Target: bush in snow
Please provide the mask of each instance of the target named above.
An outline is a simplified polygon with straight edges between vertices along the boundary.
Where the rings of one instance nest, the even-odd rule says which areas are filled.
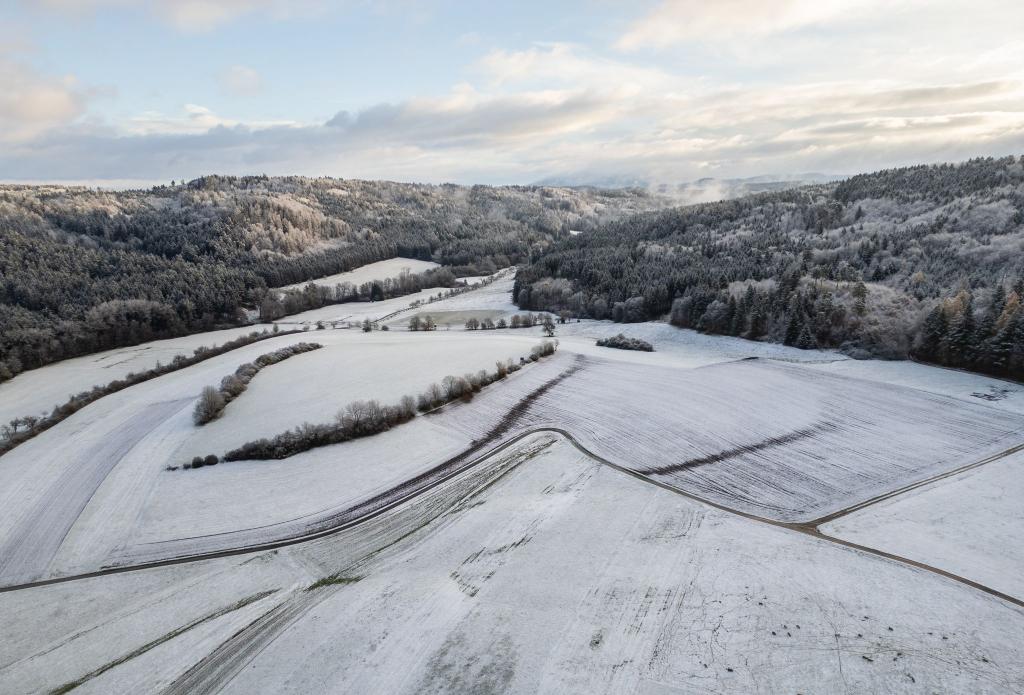
[[[653,346],[649,342],[636,338],[628,337],[621,333],[618,335],[603,339],[597,340],[597,346],[607,347],[619,349],[653,352]]]
[[[307,423],[273,437],[249,442],[224,454],[223,461],[281,459],[314,448],[380,433],[413,418],[417,410],[427,412],[456,400],[468,401],[484,387],[520,369],[520,365],[509,359],[506,363],[498,362],[494,373],[483,370],[461,376],[448,375],[439,383],[433,383],[415,399],[411,396],[404,396],[397,405],[383,405],[374,400],[352,402],[337,413],[334,422],[316,425]],[[533,348],[529,361],[536,361],[554,353],[558,342],[546,340]],[[194,468],[217,463],[216,457],[198,458],[183,468]],[[526,358],[520,358],[521,363],[527,363]]]
[[[317,343],[300,342],[257,357],[254,363],[245,363],[239,366],[234,373],[223,378],[218,389],[208,386],[203,389],[193,415],[194,422],[198,427],[219,417],[226,405],[243,393],[254,376],[264,368],[275,364],[296,355],[318,349],[323,346]]]

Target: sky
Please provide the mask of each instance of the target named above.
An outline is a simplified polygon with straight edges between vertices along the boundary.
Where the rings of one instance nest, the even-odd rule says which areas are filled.
[[[902,165],[1024,153],[1024,4],[1018,0],[715,0],[580,0],[497,2],[384,0],[0,0],[0,181],[70,181],[109,186],[161,183],[209,174],[329,175],[347,178],[494,184],[632,177],[657,182],[802,173],[848,174]]]

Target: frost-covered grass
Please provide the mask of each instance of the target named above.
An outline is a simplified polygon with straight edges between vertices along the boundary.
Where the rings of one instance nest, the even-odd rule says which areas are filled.
[[[292,536],[459,453],[484,436],[524,397],[582,358],[585,367],[529,405],[505,436],[539,425],[565,428],[602,456],[729,507],[784,520],[807,520],[925,477],[979,459],[988,452],[1017,443],[1021,420],[973,399],[960,401],[917,390],[838,376],[775,360],[740,361],[729,340],[716,358],[704,336],[658,324],[636,324],[637,335],[659,335],[657,353],[597,349],[589,335],[617,330],[615,324],[572,324],[580,333],[560,336],[560,354],[466,403],[371,438],[308,451],[284,462],[238,463],[184,474],[163,472],[164,467],[310,422],[322,422],[352,400],[391,402],[444,376],[492,368],[495,360],[525,353],[541,337],[532,329],[497,331],[375,332],[317,331],[312,334],[325,348],[291,359],[260,376],[222,418],[196,431],[189,418],[196,392],[223,374],[225,355],[207,369],[194,368],[96,403],[0,462],[0,538],[10,543],[16,528],[33,528],[24,543],[41,543],[55,527],[42,521],[69,514],[67,536],[37,561],[11,564],[0,575],[7,582],[52,573],[89,570],[108,562],[135,562]],[[58,484],[76,487],[60,495],[89,501],[76,519],[67,503],[56,509],[45,502]],[[801,351],[736,340],[735,346],[765,347],[781,358]],[[90,471],[86,484],[66,478],[70,471]],[[685,368],[714,361],[710,368]]]
[[[357,286],[367,282],[399,277],[405,270],[412,274],[417,274],[429,269],[439,267],[436,262],[397,257],[364,265],[353,270],[319,278],[309,281],[285,286],[276,289],[280,290],[301,289],[311,282],[317,285],[331,287],[341,283],[350,283]]]
[[[285,317],[277,322],[283,324],[303,324],[314,326],[318,321],[326,324],[337,323],[341,325],[359,323],[368,317],[372,322],[397,312],[409,310],[411,302],[425,301],[448,290],[448,288],[429,288],[410,294],[374,302],[352,302],[330,305]]]
[[[930,564],[973,579],[1010,595],[1024,597],[1024,492],[1024,453],[1019,453],[894,497],[823,525],[821,529],[824,533]]]
[[[886,383],[896,384],[959,398],[968,402],[984,404],[995,408],[1024,414],[1024,385],[985,375],[905,361],[857,360],[844,360],[835,362],[809,365],[827,372]]]

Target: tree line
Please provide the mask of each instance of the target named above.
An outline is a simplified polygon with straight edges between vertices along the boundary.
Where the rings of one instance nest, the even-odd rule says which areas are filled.
[[[103,397],[137,384],[191,366],[233,350],[269,338],[304,332],[300,330],[281,331],[275,326],[273,330],[255,331],[210,348],[205,346],[197,347],[191,356],[177,355],[166,366],[158,362],[153,368],[139,372],[132,372],[105,385],[98,385],[87,391],[72,395],[65,403],[55,406],[49,414],[38,415],[30,414],[16,418],[0,428],[0,455],[59,423],[88,405]]]
[[[213,454],[196,458],[182,466],[186,469],[214,465],[222,461],[262,460],[281,459],[315,448],[339,443],[380,433],[413,419],[417,411],[426,413],[458,400],[468,402],[485,386],[504,379],[527,364],[554,354],[557,349],[557,342],[545,340],[532,348],[528,356],[497,362],[493,373],[485,370],[460,376],[450,375],[430,385],[416,397],[406,395],[395,405],[384,405],[375,400],[355,401],[341,408],[332,423],[316,424],[305,423],[295,428],[272,437],[248,442],[224,454],[223,458]]]
[[[224,377],[218,387],[206,386],[201,392],[193,412],[193,421],[199,427],[219,417],[227,405],[246,391],[249,383],[261,370],[294,356],[322,348],[322,344],[301,342],[258,356],[254,361],[242,364],[231,374]]]
[[[531,251],[574,229],[589,229],[615,216],[664,207],[666,201],[640,192],[608,192],[530,187],[438,186],[298,177],[206,177],[178,185],[119,192],[60,186],[0,185],[0,380],[58,360],[152,340],[245,323],[244,309],[257,309],[273,288],[304,282],[398,256],[437,261],[456,275],[483,275],[527,260]]]
[[[1021,280],[1024,276],[1024,157],[980,158],[955,165],[909,167],[856,176],[845,181],[631,216],[558,241],[533,253],[517,275],[513,298],[522,309],[567,311],[576,316],[631,322],[668,317],[675,325],[705,332],[783,343],[801,348],[839,348],[854,356],[907,357],[1021,379]]]

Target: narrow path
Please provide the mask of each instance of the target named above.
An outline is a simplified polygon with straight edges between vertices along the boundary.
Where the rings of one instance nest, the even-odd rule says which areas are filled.
[[[909,491],[926,486],[934,482],[957,475],[966,471],[1001,459],[1024,450],[1024,444],[1020,444],[980,460],[896,489],[868,499],[856,504],[801,524],[810,528],[817,528],[824,524]]]

